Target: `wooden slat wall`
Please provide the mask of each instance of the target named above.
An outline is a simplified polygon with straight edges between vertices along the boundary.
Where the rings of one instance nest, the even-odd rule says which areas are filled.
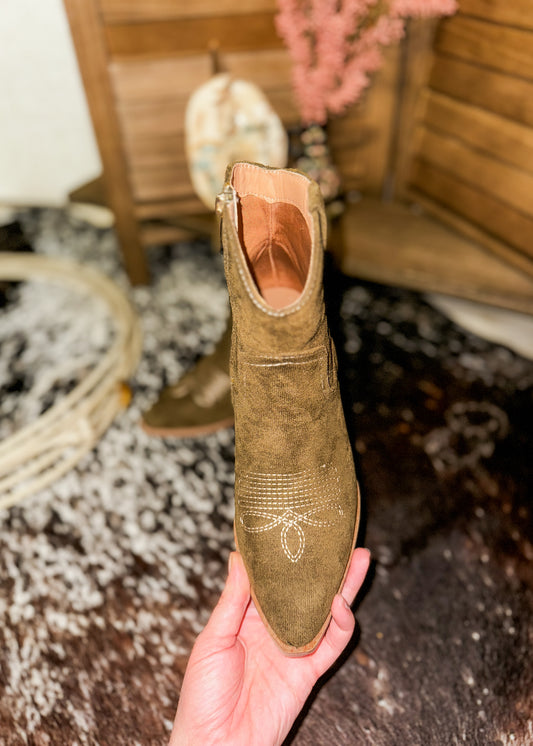
[[[461,10],[464,14],[500,24],[533,30],[533,18],[531,6],[531,0],[460,0],[460,6]]]
[[[473,224],[492,250],[500,243],[509,260],[509,247],[514,247],[517,264],[533,272],[533,6],[530,0],[462,0],[458,14],[440,24],[434,47],[434,62],[414,139],[413,155],[408,180],[408,193],[419,199],[432,211],[460,227],[467,221]]]
[[[524,163],[533,163],[533,127],[528,127],[482,108],[474,106],[435,92],[430,92],[426,99],[425,123],[428,128],[437,132],[445,121],[447,133],[454,138],[482,152],[494,155],[502,162],[513,165],[521,169]]]
[[[161,203],[172,205],[174,211],[201,211],[205,209],[195,196],[188,176],[184,140],[184,114],[189,95],[212,75],[209,45],[214,42],[219,46],[219,59],[222,69],[259,85],[288,129],[297,125],[299,118],[291,88],[291,66],[288,54],[273,27],[277,0],[203,0],[193,2],[181,0],[98,0],[110,59],[110,70],[134,196],[144,215],[161,213]],[[344,116],[334,121],[331,127],[331,142],[334,158],[339,167],[345,188],[380,193],[386,170],[397,85],[398,49],[388,50],[386,63],[362,106],[354,107]]]
[[[208,49],[210,43],[215,40],[223,45],[224,49],[232,51],[246,49],[266,49],[282,46],[282,41],[275,33],[273,12],[258,13],[253,12],[246,16],[239,14],[221,16],[177,19],[113,25],[106,28],[106,36],[108,48],[112,56],[130,57],[139,55],[157,57],[172,55],[184,55],[197,53],[201,49]]]
[[[274,11],[276,6],[275,0],[241,0],[237,3],[232,0],[99,0],[103,20],[107,24],[115,24],[154,21],[165,21],[176,19],[222,16],[233,13],[244,15],[255,12]]]
[[[450,55],[480,66],[506,73],[516,77],[532,77],[533,69],[533,48],[531,31],[513,28],[476,18],[469,18],[462,14],[449,21],[443,23],[436,40],[436,49],[439,53]]]

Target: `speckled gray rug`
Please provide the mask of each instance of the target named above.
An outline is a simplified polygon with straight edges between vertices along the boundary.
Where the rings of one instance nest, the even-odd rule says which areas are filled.
[[[364,543],[373,551],[374,567],[356,611],[360,629],[341,665],[323,681],[289,739],[294,746],[453,746],[509,746],[533,744],[533,560],[531,493],[533,486],[533,363],[460,330],[415,294],[330,276],[330,319],[337,335],[347,412],[357,452],[365,505]],[[222,587],[232,540],[233,431],[188,441],[151,439],[138,426],[139,415],[166,382],[176,380],[216,339],[225,324],[226,296],[220,260],[201,244],[152,252],[153,285],[130,292],[145,330],[144,354],[133,384],[133,401],[79,466],[47,490],[0,515],[0,744],[105,745],[166,744],[188,654]],[[102,308],[65,290],[31,283],[6,288],[0,313],[0,437],[34,417],[84,374],[108,342],[109,332]],[[20,230],[35,251],[70,256],[99,267],[126,287],[111,234],[78,222],[60,210],[20,212],[17,223],[0,228],[0,250],[22,243]]]

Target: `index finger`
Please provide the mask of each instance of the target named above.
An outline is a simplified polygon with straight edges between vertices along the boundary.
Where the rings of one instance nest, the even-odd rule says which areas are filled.
[[[350,606],[353,603],[365,579],[370,563],[370,551],[365,548],[356,548],[353,553],[343,587],[341,591],[341,595]]]

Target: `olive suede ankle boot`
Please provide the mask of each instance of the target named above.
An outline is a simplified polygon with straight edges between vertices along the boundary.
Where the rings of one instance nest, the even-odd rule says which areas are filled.
[[[359,519],[359,493],[338,387],[335,350],[328,331],[324,308],[322,280],[326,222],[322,198],[317,184],[301,172],[241,162],[228,169],[225,187],[216,206],[221,217],[225,268],[233,319],[230,371],[235,421],[235,537],[250,579],[254,602],[273,639],[287,654],[300,655],[313,652],[328,627],[334,595],[341,590],[354,547]]]

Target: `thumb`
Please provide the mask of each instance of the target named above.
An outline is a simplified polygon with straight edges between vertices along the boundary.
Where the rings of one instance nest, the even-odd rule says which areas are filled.
[[[220,646],[232,644],[240,629],[241,624],[250,601],[250,586],[247,574],[241,556],[238,552],[231,552],[229,560],[229,572],[225,587],[219,600],[202,634],[203,637],[209,637],[212,643],[215,639]]]

